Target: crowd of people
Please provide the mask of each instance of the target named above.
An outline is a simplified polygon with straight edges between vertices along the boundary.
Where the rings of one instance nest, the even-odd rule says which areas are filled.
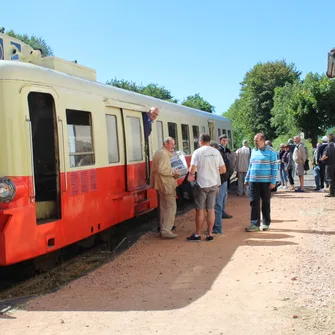
[[[188,237],[187,241],[200,241],[204,221],[206,215],[207,224],[206,241],[213,241],[213,234],[223,234],[222,219],[233,217],[225,212],[231,176],[236,172],[238,186],[237,191],[238,196],[247,195],[250,200],[250,225],[244,229],[248,232],[255,232],[261,230],[265,231],[269,229],[271,222],[271,192],[277,190],[277,186],[284,190],[291,190],[297,192],[305,192],[304,177],[309,164],[307,150],[299,135],[294,138],[294,143],[291,138],[287,144],[282,143],[277,153],[270,142],[261,132],[254,136],[254,149],[250,148],[247,141],[243,140],[242,147],[232,153],[228,146],[228,139],[226,135],[221,135],[218,143],[212,140],[208,134],[202,133],[199,138],[200,147],[193,152],[188,173],[185,177],[184,183],[190,183],[196,212],[195,232]],[[153,158],[150,179],[151,187],[158,191],[160,211],[160,234],[162,238],[176,238],[177,234],[173,233],[176,210],[176,196],[177,180],[180,176],[178,170],[172,169],[170,160],[174,152],[175,141],[171,136],[164,139],[163,148],[157,151]],[[335,136],[331,134],[322,139],[323,143],[319,145],[313,153],[313,167],[317,191],[324,190],[324,185],[329,186],[329,193],[326,197],[335,197]],[[295,189],[294,178],[295,174],[299,179],[299,187]],[[277,185],[278,169],[280,173],[280,186]]]

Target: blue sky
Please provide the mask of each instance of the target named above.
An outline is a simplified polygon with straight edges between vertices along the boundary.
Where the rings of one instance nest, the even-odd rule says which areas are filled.
[[[335,30],[334,26],[335,0],[316,1],[312,0],[267,0],[201,1],[180,0],[160,1],[148,0],[136,1],[132,0],[88,1],[84,0],[28,1],[19,0],[14,2],[3,1],[1,5],[1,16],[0,25],[20,33],[34,34],[44,38],[53,49],[55,56],[70,60],[78,60],[78,63],[96,69],[98,81],[103,82],[115,77],[145,84],[152,82],[166,87],[179,101],[190,95],[198,93],[216,107],[216,113],[224,113],[239,95],[240,84],[246,72],[252,68],[256,63],[284,59],[288,62],[294,62],[303,75],[310,71],[322,73],[326,72],[327,53],[335,44]]]

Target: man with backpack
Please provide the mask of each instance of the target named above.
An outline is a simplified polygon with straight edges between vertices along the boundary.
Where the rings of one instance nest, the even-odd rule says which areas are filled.
[[[223,199],[225,195],[227,192],[227,183],[229,175],[228,174],[226,170],[224,173],[220,174],[220,178],[221,184],[219,191],[216,197],[215,212],[215,220],[213,230],[213,234],[222,234],[222,213]],[[220,148],[217,142],[211,140],[210,145],[210,146],[218,150],[219,150],[225,164],[226,164],[227,160]]]
[[[234,167],[233,156],[229,148],[227,148],[228,142],[228,140],[227,135],[224,134],[219,137],[220,144],[219,145],[219,150],[223,156],[226,167],[227,173],[228,173],[227,188],[228,189],[229,185],[229,180],[232,175],[234,172]],[[228,196],[228,190],[224,194],[223,200],[222,211],[222,218],[229,219],[233,218],[231,217],[233,216],[225,212],[226,205]]]

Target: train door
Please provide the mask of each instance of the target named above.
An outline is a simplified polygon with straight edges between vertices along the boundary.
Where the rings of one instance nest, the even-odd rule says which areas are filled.
[[[211,120],[209,120],[208,123],[209,133],[211,140],[214,140],[215,136],[215,122]]]
[[[126,164],[127,174],[126,172],[127,180],[127,190],[130,191],[139,189],[143,188],[147,186],[147,182],[148,166],[146,160],[146,152],[145,150],[146,146],[144,136],[143,121],[141,113],[127,110],[123,110],[123,116],[125,136]]]
[[[27,117],[30,127],[31,151],[34,195],[36,208],[36,216],[37,224],[41,224],[57,220],[61,218],[60,201],[60,177],[59,154],[58,141],[57,122],[55,110],[55,103],[52,94],[36,92],[30,92],[28,95],[29,119]]]

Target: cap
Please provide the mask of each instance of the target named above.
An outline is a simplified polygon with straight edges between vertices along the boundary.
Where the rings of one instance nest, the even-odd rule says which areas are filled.
[[[323,136],[322,138],[322,142],[328,142],[328,137],[327,136]]]

